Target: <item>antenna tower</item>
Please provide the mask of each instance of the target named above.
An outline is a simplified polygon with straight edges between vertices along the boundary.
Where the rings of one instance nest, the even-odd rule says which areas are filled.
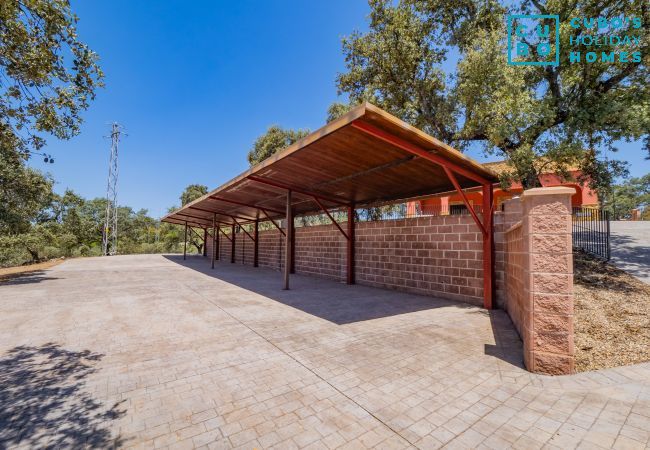
[[[106,207],[105,223],[103,231],[103,254],[107,256],[117,254],[117,190],[118,168],[118,147],[122,130],[119,124],[113,122],[111,133],[111,152],[110,156],[106,197],[107,202]]]

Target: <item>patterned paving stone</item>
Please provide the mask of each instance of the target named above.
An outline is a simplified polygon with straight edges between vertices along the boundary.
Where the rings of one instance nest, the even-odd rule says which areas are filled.
[[[308,448],[312,449],[361,448],[650,448],[650,363],[564,377],[546,377],[527,373],[522,366],[521,343],[506,314],[441,300],[293,275],[291,291],[282,291],[279,272],[220,262],[213,272],[205,258],[145,255],[71,260],[44,273],[0,284],[0,447],[245,448]]]

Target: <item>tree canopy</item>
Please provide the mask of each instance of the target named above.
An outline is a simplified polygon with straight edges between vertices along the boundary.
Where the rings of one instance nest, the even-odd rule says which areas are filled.
[[[533,162],[543,155],[560,166],[578,163],[593,184],[610,182],[612,177],[624,173],[624,165],[602,157],[601,152],[614,149],[613,142],[619,139],[637,139],[647,136],[650,125],[650,78],[647,71],[648,51],[647,25],[650,21],[650,11],[645,0],[620,2],[540,0],[511,2],[505,5],[493,0],[465,0],[454,2],[443,0],[370,0],[371,12],[368,32],[354,32],[342,41],[347,70],[336,77],[340,92],[348,94],[352,102],[369,100],[419,128],[461,149],[479,142],[488,154],[496,154],[511,160],[514,170],[506,176],[522,182],[526,188],[538,185],[538,172]],[[607,36],[611,33],[641,35],[640,45],[628,51],[639,50],[643,56],[640,63],[628,62],[569,62],[569,52],[562,51],[559,66],[513,66],[507,64],[506,14],[558,14],[560,19],[560,49],[570,49],[570,40],[576,33]],[[631,21],[622,29],[604,31],[598,28],[576,30],[570,27],[570,18],[609,16],[640,17],[647,26],[634,30]],[[612,46],[602,46],[597,51],[614,51]]]
[[[276,125],[269,127],[265,133],[257,138],[248,154],[248,160],[251,166],[253,166],[296,142],[309,134],[309,130],[305,129],[300,129],[296,130],[290,129],[285,129]]]
[[[180,197],[181,205],[184,206],[187,204],[208,193],[208,189],[207,186],[198,184],[191,184],[186,187],[182,193]]]
[[[61,139],[68,139],[80,132],[81,114],[95,97],[96,89],[102,85],[103,74],[97,63],[97,55],[78,39],[75,27],[78,19],[72,12],[68,0],[7,0],[0,2],[0,233],[23,233],[30,229],[30,224],[39,220],[43,210],[53,202],[52,179],[26,166],[26,160],[45,145],[45,134]]]
[[[94,99],[96,90],[102,83],[103,74],[97,63],[98,56],[78,39],[75,25],[79,19],[72,13],[68,0],[7,0],[0,3],[0,146],[14,150],[26,159],[33,150],[39,150],[45,143],[43,132],[61,139],[67,139],[79,133],[82,111],[88,108],[90,101]]]
[[[613,215],[612,219],[616,220],[625,219],[629,219],[632,215],[632,210],[635,209],[643,210],[643,220],[650,220],[650,173],[641,177],[633,178],[621,184],[613,187],[612,194],[607,206]]]

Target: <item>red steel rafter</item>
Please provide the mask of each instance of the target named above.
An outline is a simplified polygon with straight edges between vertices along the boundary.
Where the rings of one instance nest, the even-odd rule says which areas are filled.
[[[313,196],[314,200],[325,213],[329,218],[332,222],[339,230],[348,241],[350,239],[348,235],[344,232],[342,228],[337,222],[331,215],[329,212],[317,197]]]
[[[257,182],[279,188],[289,190],[304,195],[312,197],[316,197],[322,200],[339,205],[346,206],[350,204],[350,201],[341,198],[337,198],[325,196],[321,194],[304,190],[298,189],[292,186],[286,185],[286,184],[263,178],[256,176],[250,175],[247,179]]]
[[[286,235],[285,231],[272,219],[269,216],[267,212],[263,209],[262,210],[262,211],[267,218],[282,234],[282,235]]]
[[[232,241],[231,237],[226,233],[221,228],[222,227],[218,227],[219,232],[220,232],[228,239]]]
[[[483,184],[491,183],[490,181],[481,176],[474,173],[438,155],[429,152],[411,143],[399,138],[364,121],[356,120],[350,125],[356,128],[393,145],[407,152],[423,158],[435,163],[441,166],[450,168],[455,172],[465,177]]]
[[[493,195],[493,186],[491,181],[440,156],[429,152],[411,143],[401,139],[364,121],[357,120],[351,123],[352,126],[407,152],[437,164],[442,167],[456,189],[461,195],[473,218],[481,230],[483,237],[483,255],[484,307],[492,310],[493,290],[494,253],[493,242],[492,211]],[[483,190],[483,213],[484,221],[481,223],[456,179],[454,172],[467,178],[480,183]]]
[[[234,221],[236,225],[238,225],[243,232],[252,240],[254,241],[255,239],[245,230],[241,224],[240,225],[234,217],[233,220]]]
[[[260,210],[265,210],[270,211],[277,214],[284,214],[284,212],[279,210],[274,209],[246,203],[232,200],[217,196],[213,195],[208,198],[224,202],[238,205],[252,208]]]
[[[466,207],[470,213],[479,228],[485,237],[487,235],[487,231],[485,225],[479,219],[474,210],[467,197],[465,193],[460,186],[454,174],[450,169],[445,166],[442,167],[457,191],[461,196],[464,202]]]
[[[240,219],[240,220],[253,221],[256,219],[254,218],[238,216],[233,216],[232,214],[223,212],[218,210],[209,210],[193,206],[187,206],[188,209],[192,209],[212,214],[216,214],[230,217],[234,217]]]

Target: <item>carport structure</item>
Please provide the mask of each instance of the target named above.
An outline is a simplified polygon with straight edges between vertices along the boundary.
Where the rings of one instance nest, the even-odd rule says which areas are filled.
[[[493,186],[497,179],[495,174],[458,151],[371,104],[364,103],[337,119],[200,198],[163,217],[164,222],[185,225],[185,235],[193,227],[202,228],[205,240],[209,235],[212,240],[212,267],[216,256],[220,233],[229,239],[234,254],[236,227],[240,227],[253,243],[253,265],[258,266],[258,244],[259,222],[269,221],[281,231],[285,240],[284,288],[289,289],[289,276],[293,269],[295,232],[293,223],[295,215],[326,214],[346,239],[346,280],[349,285],[354,283],[355,226],[354,211],[357,207],[393,203],[425,195],[458,191],[482,235],[483,251],[484,308],[492,309],[494,263],[492,206]],[[483,190],[482,220],[477,214],[462,190],[479,186]],[[348,219],[345,231],[330,214],[331,209],[347,210]],[[230,237],[223,231],[222,226],[231,227]],[[276,220],[285,220],[286,226],[282,230]],[[244,229],[242,225],[252,225],[252,234]]]

